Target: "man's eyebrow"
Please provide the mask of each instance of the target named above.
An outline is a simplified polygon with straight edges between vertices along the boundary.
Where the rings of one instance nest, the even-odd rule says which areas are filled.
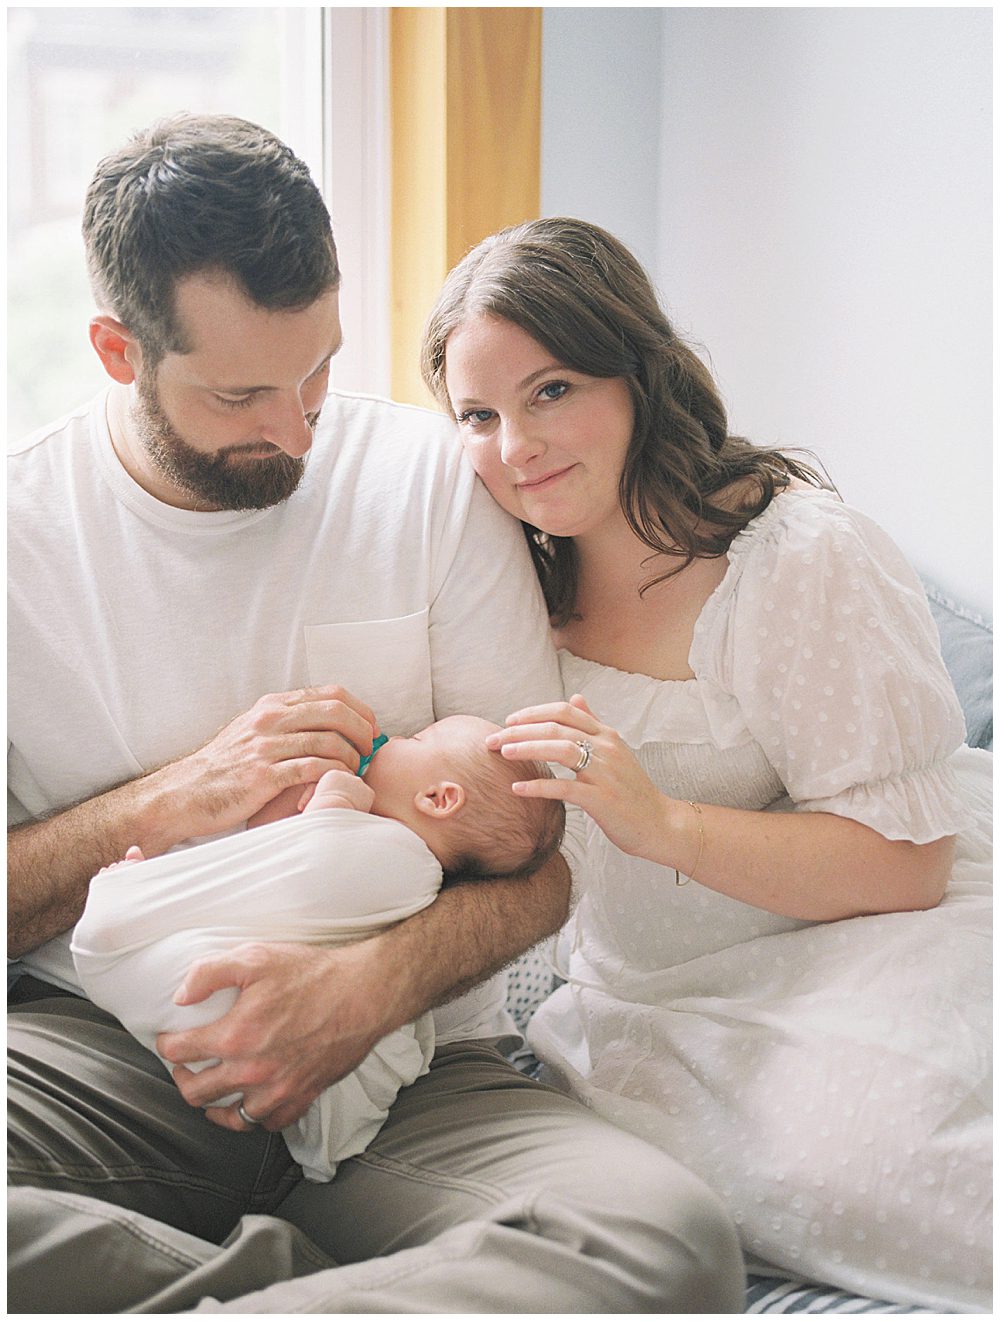
[[[240,395],[254,395],[272,391],[279,387],[264,385],[243,386],[231,385],[209,385],[205,388],[218,393]],[[344,337],[342,336],[306,380],[316,375],[326,367],[343,346]]]

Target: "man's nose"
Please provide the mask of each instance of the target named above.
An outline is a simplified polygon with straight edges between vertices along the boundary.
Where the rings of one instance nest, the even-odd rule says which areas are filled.
[[[260,428],[261,438],[275,445],[291,457],[302,457],[310,450],[313,439],[313,429],[301,398],[296,393],[269,401],[270,406]]]

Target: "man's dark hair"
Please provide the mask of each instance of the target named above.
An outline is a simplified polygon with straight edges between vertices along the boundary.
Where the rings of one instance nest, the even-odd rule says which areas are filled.
[[[231,277],[251,300],[263,308],[294,311],[306,307],[340,283],[337,259],[328,210],[304,163],[274,135],[259,126],[234,117],[181,114],[157,122],[100,162],[87,192],[83,228],[91,284],[99,306],[116,317],[138,341],[149,366],[155,366],[165,353],[189,351],[175,316],[174,293],[178,279],[208,271]]]

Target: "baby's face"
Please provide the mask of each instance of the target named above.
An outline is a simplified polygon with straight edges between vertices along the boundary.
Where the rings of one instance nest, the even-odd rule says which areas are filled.
[[[435,722],[411,737],[393,737],[379,749],[365,772],[364,779],[375,794],[374,813],[387,816],[399,816],[412,801],[414,795],[436,781],[454,775],[455,754],[468,750],[483,751],[486,737],[500,727],[492,722],[471,715],[456,715]]]

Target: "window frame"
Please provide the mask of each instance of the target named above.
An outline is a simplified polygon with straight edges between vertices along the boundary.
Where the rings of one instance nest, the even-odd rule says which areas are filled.
[[[390,390],[389,223],[388,10],[383,8],[322,8],[321,15],[322,192],[330,210],[342,268],[341,313],[344,329],[344,345],[334,362],[332,377],[335,387],[351,391],[389,396]]]

